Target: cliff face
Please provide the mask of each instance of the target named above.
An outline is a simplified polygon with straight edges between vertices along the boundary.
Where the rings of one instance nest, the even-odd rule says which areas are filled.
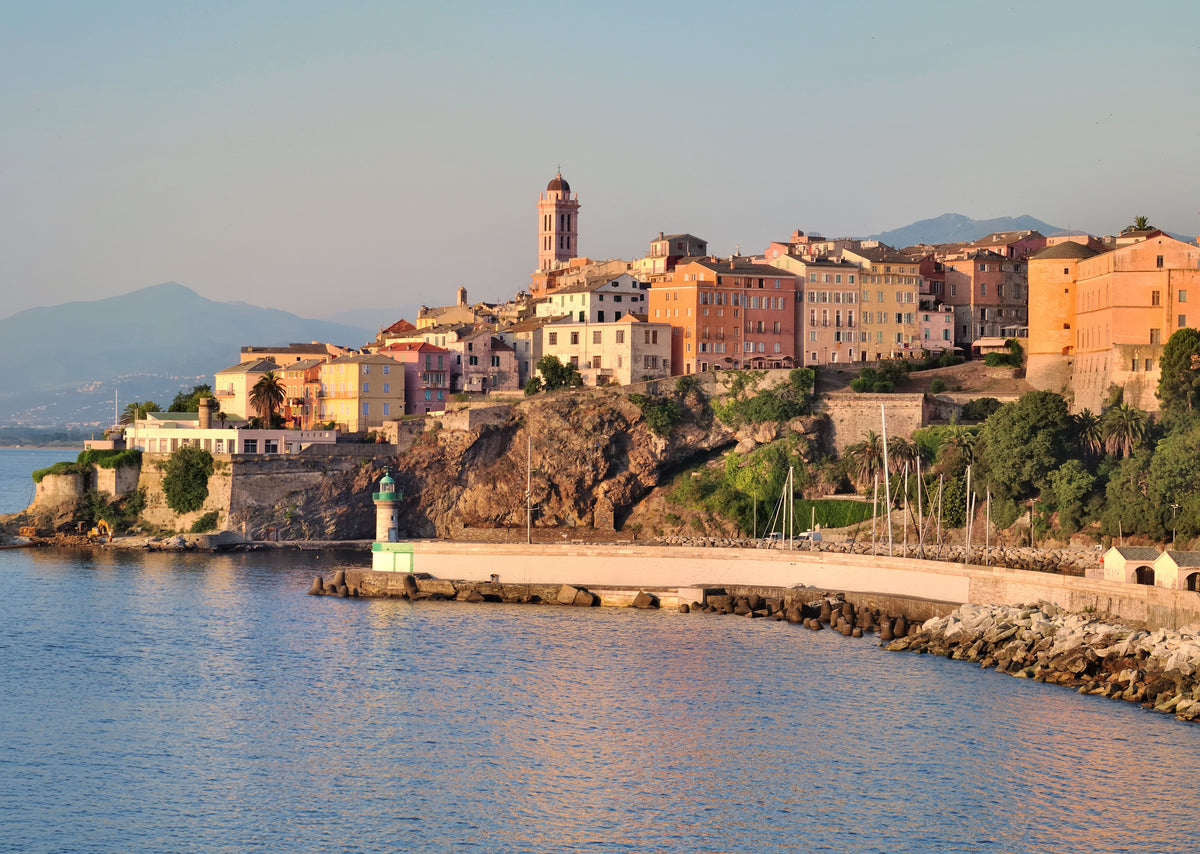
[[[426,434],[398,459],[397,482],[407,498],[401,508],[401,536],[451,536],[462,527],[524,526],[526,517],[527,459],[532,459],[531,492],[537,526],[603,526],[610,511],[617,525],[668,471],[735,441],[733,433],[710,417],[702,399],[692,396],[683,400],[684,418],[666,437],[654,436],[627,395],[614,390],[588,389],[535,397],[514,406],[507,421],[469,431],[446,431]]]

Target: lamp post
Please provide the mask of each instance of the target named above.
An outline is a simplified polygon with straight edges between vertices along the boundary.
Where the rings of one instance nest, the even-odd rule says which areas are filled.
[[[1180,505],[1173,503],[1171,504],[1172,512],[1172,546],[1176,546],[1176,513]]]

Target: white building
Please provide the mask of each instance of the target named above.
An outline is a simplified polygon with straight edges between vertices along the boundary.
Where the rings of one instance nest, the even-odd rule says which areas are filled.
[[[563,287],[552,292],[545,301],[538,304],[535,311],[538,317],[568,316],[577,322],[604,323],[619,320],[630,312],[647,315],[648,303],[647,293],[649,286],[637,280],[627,272],[616,275],[591,276],[576,284]]]
[[[543,327],[542,355],[554,355],[560,362],[575,364],[587,385],[612,384],[625,385],[649,379],[668,377],[671,373],[671,324],[648,322],[638,315],[624,314],[620,320],[604,323],[562,321]]]

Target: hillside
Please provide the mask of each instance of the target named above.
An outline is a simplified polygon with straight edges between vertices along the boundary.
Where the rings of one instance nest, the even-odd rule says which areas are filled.
[[[919,243],[934,244],[976,240],[994,232],[1033,229],[1047,236],[1063,231],[1059,227],[1048,224],[1034,217],[1027,215],[976,220],[961,214],[947,213],[937,217],[920,221],[870,237],[894,247],[901,248]]]
[[[170,400],[177,391],[201,382],[212,382],[212,373],[237,362],[240,347],[246,344],[270,345],[319,339],[358,347],[370,336],[365,329],[303,318],[282,310],[211,301],[178,283],[165,283],[113,298],[31,309],[0,320],[0,339],[6,343],[6,370],[0,374],[0,423],[47,425],[111,423],[115,391],[121,405],[134,399]]]

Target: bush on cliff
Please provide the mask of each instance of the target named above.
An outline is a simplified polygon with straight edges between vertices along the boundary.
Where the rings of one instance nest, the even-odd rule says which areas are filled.
[[[763,375],[758,372],[725,372],[733,375],[728,381],[729,393],[713,406],[718,419],[728,426],[735,428],[748,424],[786,421],[810,412],[812,391],[815,378],[815,372],[809,368],[795,368],[790,371],[786,381],[773,387],[759,390],[757,386]]]
[[[200,509],[208,495],[208,480],[214,469],[212,456],[208,451],[192,446],[183,446],[174,451],[165,463],[162,486],[169,508],[178,514],[187,513]]]

